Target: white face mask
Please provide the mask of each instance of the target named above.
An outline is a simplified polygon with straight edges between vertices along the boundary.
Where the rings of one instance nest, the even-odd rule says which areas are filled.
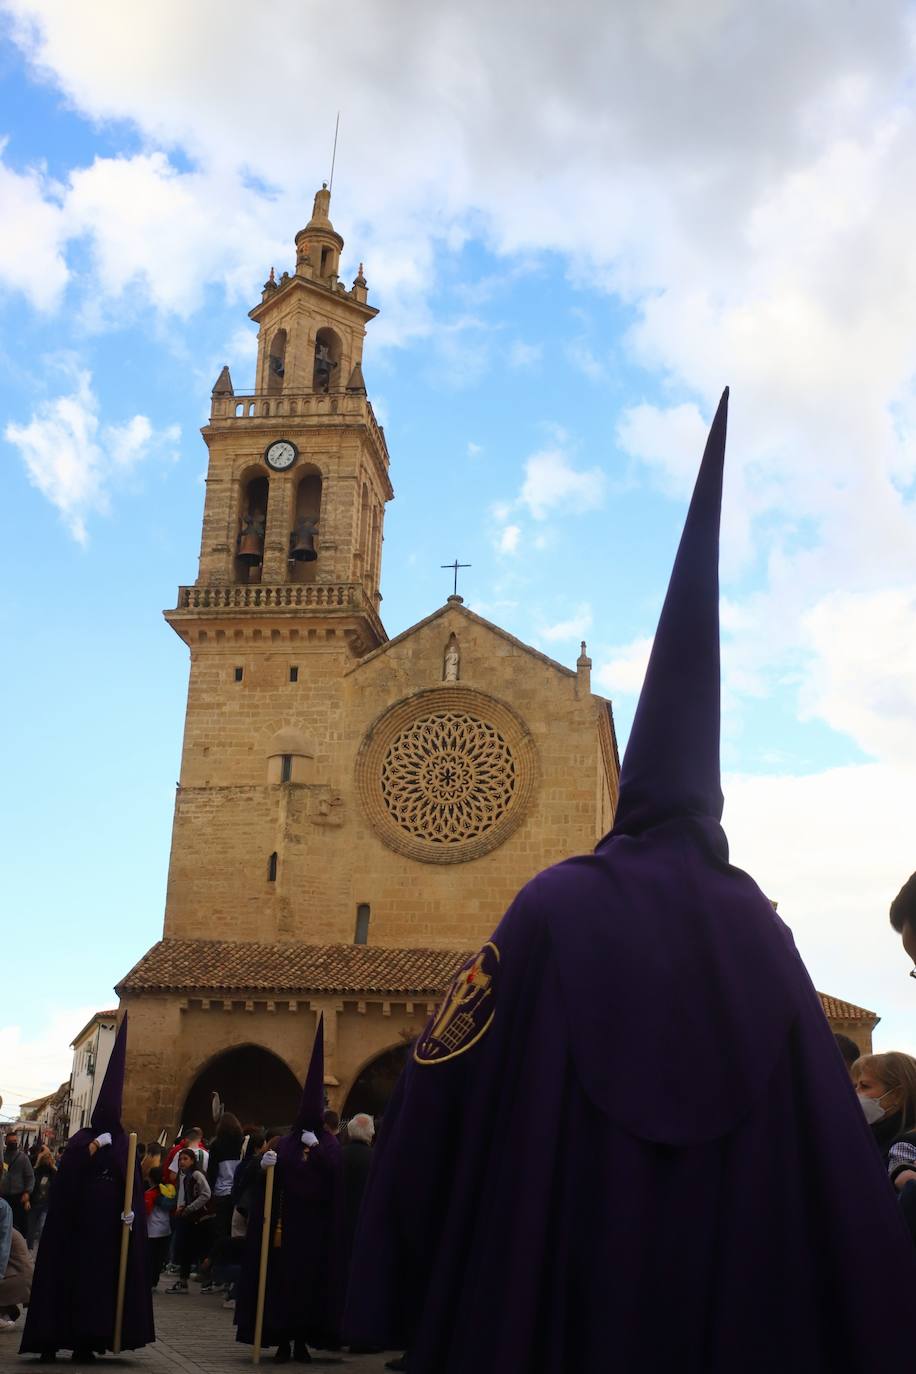
[[[886,1109],[881,1106],[881,1102],[884,1096],[889,1095],[886,1093],[880,1098],[874,1098],[863,1095],[859,1095],[859,1101],[867,1122],[871,1125],[881,1120],[886,1114]]]

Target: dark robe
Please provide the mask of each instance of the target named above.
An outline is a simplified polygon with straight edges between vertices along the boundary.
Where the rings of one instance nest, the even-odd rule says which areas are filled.
[[[279,1141],[275,1171],[262,1345],[269,1348],[283,1341],[301,1340],[321,1348],[336,1348],[339,1344],[344,1281],[342,1242],[342,1182],[341,1147],[334,1136],[325,1130],[318,1132],[319,1142],[304,1159],[300,1128]],[[254,1200],[249,1216],[244,1258],[236,1298],[237,1340],[251,1345],[254,1340],[258,1278],[264,1213],[265,1171],[259,1168],[260,1180],[256,1181]],[[282,1221],[282,1244],[277,1248],[272,1242],[277,1219]]]
[[[345,1336],[356,1344],[409,1349],[410,1374],[552,1374],[573,1368],[587,1374],[669,1374],[882,1374],[914,1367],[916,1347],[916,1257],[878,1153],[818,1000],[786,928],[750,878],[727,864],[721,832],[712,822],[677,820],[635,836],[610,836],[595,854],[550,868],[524,888],[477,960],[470,960],[415,1048],[384,1116],[351,1265]]]
[[[90,1156],[88,1146],[99,1132],[86,1127],[69,1140],[50,1189],[47,1215],[37,1255],[32,1290],[20,1353],[75,1349],[100,1353],[112,1349],[120,1252],[128,1138],[123,1132],[115,1134],[113,1143]],[[146,1255],[146,1217],[139,1165],[134,1158],[133,1210],[135,1217],[130,1236],[121,1345],[126,1351],[139,1348],[155,1340]]]
[[[342,1154],[344,1185],[344,1235],[346,1262],[348,1268],[354,1243],[359,1215],[372,1160],[372,1147],[368,1143],[358,1140],[350,1140],[342,1149]]]

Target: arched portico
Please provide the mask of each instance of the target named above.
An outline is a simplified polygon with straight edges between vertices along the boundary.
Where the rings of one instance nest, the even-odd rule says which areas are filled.
[[[346,1119],[358,1112],[364,1112],[377,1117],[383,1115],[398,1078],[412,1049],[412,1044],[403,1042],[372,1057],[357,1074],[345,1100],[342,1115]]]
[[[294,1117],[301,1098],[301,1085],[287,1064],[276,1054],[260,1045],[243,1044],[219,1053],[205,1063],[195,1075],[186,1092],[178,1124],[201,1126],[207,1135],[213,1130],[212,1094],[217,1091],[226,1109],[234,1113],[243,1124],[252,1123],[268,1127],[288,1125]]]

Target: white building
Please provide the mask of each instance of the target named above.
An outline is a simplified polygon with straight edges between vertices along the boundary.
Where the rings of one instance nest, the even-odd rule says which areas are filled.
[[[71,1043],[74,1052],[70,1096],[69,1135],[74,1134],[89,1123],[115,1040],[117,1020],[117,1010],[105,1010],[95,1014]]]

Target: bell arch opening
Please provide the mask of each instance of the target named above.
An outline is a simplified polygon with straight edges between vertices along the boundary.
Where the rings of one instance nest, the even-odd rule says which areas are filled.
[[[321,515],[322,487],[322,476],[317,468],[304,466],[298,479],[294,494],[292,527],[290,535],[290,564],[293,582],[310,582],[315,580],[319,553],[318,539]]]
[[[340,386],[339,376],[342,346],[340,338],[333,329],[322,327],[316,334],[313,386],[316,391],[327,392]]]
[[[282,391],[285,373],[285,361],[287,342],[287,332],[284,327],[276,331],[271,340],[268,361],[267,388],[268,394],[278,394]]]
[[[286,1063],[273,1052],[255,1044],[244,1044],[219,1053],[200,1069],[189,1087],[181,1110],[179,1123],[186,1127],[199,1125],[208,1137],[213,1131],[212,1101],[214,1092],[218,1093],[227,1111],[233,1112],[244,1125],[253,1124],[264,1127],[287,1126],[295,1117],[302,1094],[301,1085]]]
[[[264,550],[269,496],[269,480],[262,470],[255,469],[253,473],[243,476],[239,486],[239,530],[236,544],[235,575],[236,581],[251,582],[260,581]]]
[[[345,1101],[342,1116],[346,1120],[361,1111],[375,1117],[383,1116],[400,1074],[412,1050],[412,1042],[398,1045],[381,1052],[366,1064],[355,1079]]]

